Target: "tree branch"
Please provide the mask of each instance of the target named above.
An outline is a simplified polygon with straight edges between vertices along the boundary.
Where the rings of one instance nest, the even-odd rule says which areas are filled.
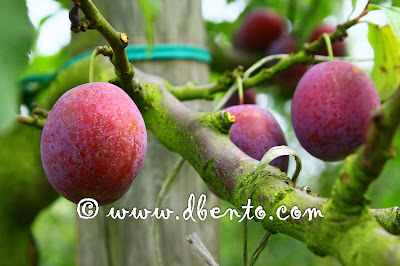
[[[290,186],[291,180],[277,168],[269,167],[259,176],[251,198],[253,206],[261,206],[266,212],[266,218],[259,220],[266,228],[286,234],[306,243],[317,254],[335,256],[343,263],[348,265],[366,263],[381,264],[386,262],[395,263],[400,263],[400,240],[396,237],[385,232],[376,221],[369,209],[355,216],[346,216],[340,217],[329,210],[326,199],[313,196]],[[229,140],[229,136],[199,121],[204,119],[204,113],[196,113],[187,108],[168,92],[162,79],[136,70],[137,78],[142,82],[147,82],[143,87],[143,96],[147,107],[141,110],[147,126],[166,147],[178,153],[192,165],[207,184],[225,199],[229,201],[238,209],[247,204],[246,196],[250,183],[258,162],[242,152]],[[326,217],[308,220],[308,216],[298,219],[278,220],[277,215],[277,209],[284,204],[288,210],[296,206],[304,213],[308,208],[317,208]],[[374,243],[374,252],[362,245],[351,246],[350,243],[354,243],[355,238],[360,243]],[[270,221],[269,216],[275,218]]]
[[[128,59],[127,54],[125,48],[128,44],[128,38],[126,34],[117,32],[106,20],[95,6],[90,0],[80,0],[80,8],[85,15],[87,19],[91,20],[95,22],[92,27],[99,31],[111,46],[114,55],[109,59],[115,68],[115,72],[120,81],[121,86],[128,94],[132,96],[135,89],[136,85],[133,79],[134,75],[134,70]]]
[[[40,118],[36,115],[32,115],[29,117],[25,117],[20,115],[16,115],[16,118],[19,123],[37,128],[38,129],[43,129],[46,119],[44,118]]]

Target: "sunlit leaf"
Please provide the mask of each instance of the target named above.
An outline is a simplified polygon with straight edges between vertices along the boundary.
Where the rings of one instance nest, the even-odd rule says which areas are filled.
[[[395,35],[391,27],[389,26],[380,27],[371,23],[369,26],[369,41],[373,48],[374,49],[375,57],[374,67],[371,74],[371,77],[378,91],[381,101],[385,100],[390,97],[400,84],[400,40]]]
[[[15,114],[18,110],[18,86],[17,81],[19,76],[28,64],[28,53],[33,43],[34,35],[35,31],[27,15],[27,9],[25,1],[9,1],[0,8],[0,23],[1,27],[0,42],[0,71],[1,75],[0,84],[0,132],[4,131],[12,122]]]
[[[385,12],[387,18],[390,26],[393,28],[393,31],[397,37],[398,38],[400,39],[400,7],[387,7],[375,5],[370,4],[372,5],[369,5],[369,10],[375,10],[379,9]]]

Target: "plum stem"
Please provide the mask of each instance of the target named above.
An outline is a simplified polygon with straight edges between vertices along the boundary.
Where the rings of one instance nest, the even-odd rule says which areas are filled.
[[[96,47],[93,52],[91,56],[89,68],[89,83],[91,83],[95,80],[93,80],[94,70],[94,63],[97,56],[98,54],[99,56],[99,49],[100,48]]]
[[[328,33],[323,33],[323,35],[322,35],[325,41],[328,53],[330,60],[331,61],[335,60],[334,59],[333,51],[332,48],[332,44]]]
[[[240,105],[242,105],[244,103],[243,86],[242,79],[239,75],[236,78],[236,80],[238,87],[239,104]]]

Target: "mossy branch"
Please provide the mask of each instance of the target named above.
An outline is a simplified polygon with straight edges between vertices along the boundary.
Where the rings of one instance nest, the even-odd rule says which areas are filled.
[[[328,199],[310,195],[299,189],[292,187],[287,176],[274,167],[267,167],[257,178],[251,199],[252,206],[261,206],[266,212],[265,219],[257,220],[267,229],[286,234],[306,243],[314,253],[321,255],[330,255],[339,259],[345,265],[359,265],[367,263],[376,265],[388,263],[395,264],[400,264],[400,238],[388,233],[378,224],[377,220],[383,224],[387,230],[397,234],[397,229],[388,225],[395,219],[395,224],[399,223],[399,215],[389,216],[386,211],[374,211],[376,219],[369,208],[354,216],[339,215],[330,209]],[[136,70],[137,78],[147,84],[143,88],[143,94],[146,107],[141,110],[147,126],[166,147],[178,153],[192,165],[207,184],[226,200],[230,202],[238,209],[247,204],[247,193],[251,186],[254,172],[259,163],[242,152],[230,141],[228,136],[201,122],[205,114],[191,111],[168,92],[162,79]],[[296,206],[303,214],[308,209],[320,210],[325,218],[313,218],[310,222],[307,215],[299,219],[290,218],[283,220],[277,219],[277,212],[283,204],[289,211]],[[368,248],[362,243],[376,243]],[[288,215],[287,211],[283,216]]]

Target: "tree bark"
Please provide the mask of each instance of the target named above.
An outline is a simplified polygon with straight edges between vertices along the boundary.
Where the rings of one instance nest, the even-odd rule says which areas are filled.
[[[105,217],[111,206],[102,207],[98,216],[92,220],[85,220],[78,218],[78,238],[79,250],[77,262],[81,265],[156,265],[154,245],[152,234],[152,222],[150,218],[143,220],[128,218],[124,220],[114,220]],[[219,229],[217,220],[210,219],[194,222],[174,219],[176,214],[181,214],[186,207],[190,193],[195,193],[197,198],[202,192],[207,194],[207,208],[217,205],[217,199],[209,191],[202,180],[190,165],[185,162],[161,208],[168,208],[174,211],[174,215],[167,221],[160,220],[160,238],[162,258],[165,265],[204,265],[204,263],[185,242],[185,236],[194,232],[198,233],[214,258],[218,261],[219,255]],[[148,131],[148,144],[146,160],[131,189],[113,206],[117,209],[146,208],[150,210],[154,209],[156,198],[163,182],[180,157],[166,148]],[[163,2],[162,12],[156,23],[156,30],[155,43],[173,43],[188,44],[205,47],[206,42],[205,32],[201,14],[201,2],[186,0],[168,0]],[[146,40],[141,12],[134,0],[115,1],[99,0],[94,3],[114,28],[121,32],[127,33],[131,44],[145,44]],[[202,83],[207,83],[209,78],[209,67],[204,63],[191,60],[155,60],[151,61],[132,62],[135,66],[147,72],[166,77],[173,85],[180,85],[190,81]],[[76,54],[85,49],[94,49],[95,45],[104,44],[99,33],[89,31],[78,35],[72,40],[72,54]],[[192,101],[185,103],[193,109],[206,111],[210,109],[210,105],[203,101]]]

